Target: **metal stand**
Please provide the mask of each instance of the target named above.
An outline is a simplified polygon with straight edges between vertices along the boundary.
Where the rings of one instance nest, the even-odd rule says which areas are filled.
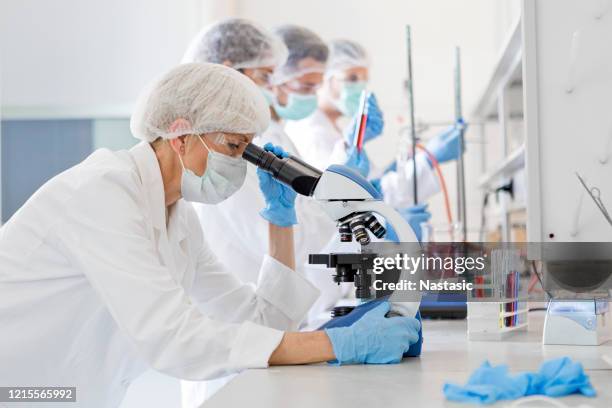
[[[461,229],[461,241],[467,241],[466,203],[465,184],[464,157],[465,146],[464,135],[464,128],[462,125],[460,132],[460,150],[457,162],[457,218]],[[455,117],[456,123],[461,123],[463,120],[462,114],[461,91],[461,79],[460,56],[460,48],[456,46],[455,51],[454,87],[455,99]]]

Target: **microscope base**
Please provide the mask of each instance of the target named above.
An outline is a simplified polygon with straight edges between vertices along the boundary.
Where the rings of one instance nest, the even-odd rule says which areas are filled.
[[[550,300],[548,307],[544,326],[543,339],[543,345],[600,345],[611,339],[611,323],[609,319],[609,300],[585,300],[581,301],[559,300]]]

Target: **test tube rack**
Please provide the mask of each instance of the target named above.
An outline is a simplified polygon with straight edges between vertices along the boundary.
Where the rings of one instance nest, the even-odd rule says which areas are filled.
[[[527,299],[513,298],[492,302],[468,302],[467,309],[468,335],[468,340],[483,341],[496,341],[501,340],[517,332],[528,330],[528,312]]]

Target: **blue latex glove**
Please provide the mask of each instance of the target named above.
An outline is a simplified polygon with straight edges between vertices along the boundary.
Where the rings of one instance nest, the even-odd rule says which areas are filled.
[[[427,204],[420,204],[406,209],[398,210],[403,217],[409,224],[413,230],[419,242],[421,241],[422,237],[422,231],[421,224],[428,221],[431,217],[431,213],[428,212],[427,208]],[[388,239],[390,240],[388,235]]]
[[[381,197],[383,196],[382,186],[381,182],[381,178],[376,178],[378,179],[370,179],[369,181],[376,190],[380,193]]]
[[[361,319],[364,315],[384,302],[387,302],[388,296],[378,298],[356,306],[349,314],[342,316],[333,318],[317,329],[320,330],[341,327],[352,326],[357,321]],[[419,338],[417,342],[412,344],[408,350],[403,355],[403,357],[416,357],[420,356],[423,342],[422,327],[418,333]],[[396,305],[391,304],[391,314],[396,313],[403,316],[403,310],[395,304]],[[417,311],[415,318],[420,322],[421,318],[420,312]]]
[[[465,386],[461,386],[448,383],[444,385],[443,391],[447,399],[460,402],[487,404],[502,400],[511,400],[532,395],[545,395],[551,397],[557,397],[577,393],[592,397],[596,395],[588,377],[584,372],[581,364],[572,362],[569,358],[565,357],[544,362],[537,373],[521,373],[513,376],[508,373],[507,365],[491,366],[487,361],[472,374]]]
[[[395,160],[386,167],[385,168],[383,174],[386,174],[390,172],[396,172],[397,170],[397,161]]]
[[[342,364],[356,364],[360,363],[377,364],[399,363],[404,353],[408,351],[411,344],[416,343],[419,339],[420,322],[416,318],[399,316],[388,318],[384,316],[389,312],[390,306],[388,302],[384,302],[365,314],[362,318],[348,327],[329,328],[325,330],[332,344],[336,359],[333,363]]]
[[[426,149],[431,152],[438,162],[442,163],[457,159],[459,157],[460,149],[460,142],[461,130],[466,131],[467,125],[461,120],[454,125],[448,128],[427,143]]]
[[[559,397],[575,393],[579,393],[589,397],[596,397],[596,392],[590,382],[589,377],[585,374],[581,363],[571,361],[568,357],[545,361],[540,368],[539,373],[541,380],[538,394],[543,394],[550,397]]]
[[[382,112],[379,107],[375,95],[371,93],[367,101],[368,117],[366,122],[366,126],[363,143],[367,142],[374,139],[382,134],[384,127],[384,120]],[[356,132],[356,128],[358,127],[361,118],[358,113],[353,119],[345,131],[345,139],[348,145],[352,147],[354,146],[354,140]]]
[[[267,172],[257,168],[257,173],[260,188],[264,196],[266,207],[259,213],[262,217],[271,223],[283,227],[287,227],[297,224],[297,219],[295,209],[295,204],[296,192],[286,185],[276,180]],[[268,143],[264,146],[264,150],[274,153],[278,157],[288,157],[288,154],[281,147]]]
[[[356,148],[352,147],[347,153],[348,157],[345,165],[360,173],[364,178],[367,178],[370,168],[369,159],[364,149],[359,153]]]

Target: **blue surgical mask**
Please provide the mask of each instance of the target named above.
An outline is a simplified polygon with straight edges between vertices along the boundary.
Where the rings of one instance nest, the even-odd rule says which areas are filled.
[[[335,100],[334,104],[341,113],[345,116],[352,117],[358,113],[361,95],[366,88],[367,83],[363,80],[358,82],[346,82],[341,90],[339,99]]]
[[[208,151],[206,170],[202,176],[198,176],[192,171],[185,167],[181,157],[179,157],[183,170],[181,184],[181,193],[183,198],[188,201],[209,204],[217,204],[223,201],[239,190],[244,183],[247,170],[247,166],[246,161],[239,157],[231,157],[224,154],[212,151],[206,145],[200,136],[198,136],[200,141]]]
[[[317,98],[316,94],[307,94],[307,95],[289,92],[286,106],[282,106],[278,104],[277,98],[275,97],[272,105],[279,116],[284,119],[291,120],[301,120],[311,115],[317,108]]]

